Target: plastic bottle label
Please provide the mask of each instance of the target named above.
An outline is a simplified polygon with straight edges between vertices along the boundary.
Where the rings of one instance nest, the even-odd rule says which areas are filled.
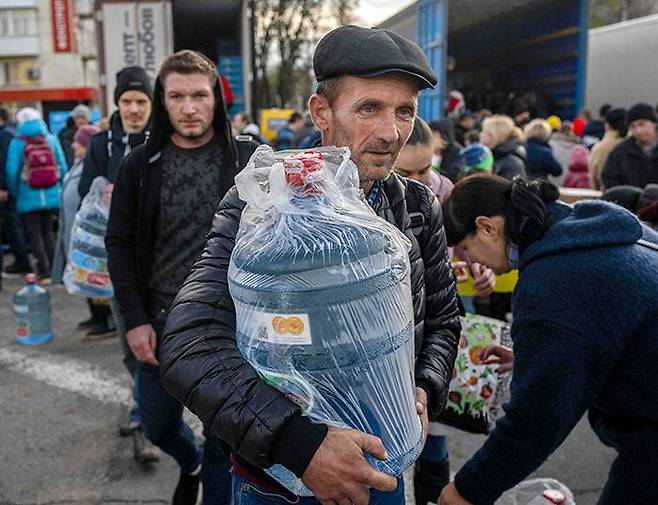
[[[17,321],[17,329],[16,336],[19,337],[28,337],[30,334],[30,330],[28,321],[20,319],[18,320]]]
[[[312,338],[308,314],[275,314],[263,312],[259,314],[258,321],[258,329],[257,333],[265,340],[274,344],[293,345],[308,345],[312,344]]]
[[[28,306],[26,305],[22,305],[14,304],[14,312],[17,314],[27,314],[28,312]]]

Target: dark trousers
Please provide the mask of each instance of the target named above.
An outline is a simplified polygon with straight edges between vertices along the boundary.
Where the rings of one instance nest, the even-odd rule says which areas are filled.
[[[0,204],[0,228],[10,247],[15,259],[16,264],[21,267],[29,267],[29,260],[25,238],[22,225],[16,212],[14,201],[10,201]],[[2,255],[0,255],[0,271],[2,268]]]
[[[39,276],[46,277],[50,277],[51,264],[54,252],[55,236],[54,237],[53,222],[54,212],[51,210],[46,210],[27,213],[22,215],[28,235],[30,247],[37,261],[37,272]]]
[[[202,462],[201,479],[203,490],[203,504],[208,505],[229,505],[231,501],[231,477],[229,460],[218,439],[206,431],[206,441],[203,449],[198,447],[191,429],[183,419],[183,405],[165,390],[160,379],[159,368],[138,361],[137,368],[137,382],[139,393],[139,411],[145,435],[152,443],[175,459],[183,472],[191,474]],[[167,316],[163,311],[152,323],[154,329],[160,341]]]

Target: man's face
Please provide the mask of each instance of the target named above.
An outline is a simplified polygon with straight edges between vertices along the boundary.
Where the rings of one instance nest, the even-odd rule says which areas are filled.
[[[232,124],[233,128],[238,132],[247,126],[247,122],[244,120],[244,116],[241,114],[236,114],[233,119]]]
[[[351,76],[340,76],[338,96],[331,107],[323,97],[312,101],[311,108],[316,125],[323,131],[323,143],[327,145],[346,146],[350,148],[352,159],[358,168],[360,179],[364,181],[385,180],[393,170],[398,155],[411,133],[417,108],[418,88],[417,84],[413,79],[395,74],[388,74],[381,76],[366,78]]]
[[[652,143],[656,136],[656,123],[645,119],[639,119],[630,123],[629,128],[630,133],[636,140],[639,144],[646,145]]]
[[[164,84],[164,105],[175,132],[181,137],[188,139],[196,139],[204,136],[212,126],[215,110],[215,98],[209,77],[201,73],[187,74],[171,73],[166,78]]]
[[[80,128],[82,126],[87,125],[89,124],[89,120],[84,116],[79,116],[75,118],[74,119],[74,123],[75,121],[76,128]]]
[[[130,90],[121,94],[118,103],[118,108],[123,128],[126,133],[139,133],[145,129],[151,113],[151,102],[149,98],[145,93],[135,90]]]
[[[401,151],[397,159],[395,166],[395,171],[399,174],[410,179],[416,180],[426,185],[430,184],[431,163],[433,151],[432,144],[428,144],[406,145]]]

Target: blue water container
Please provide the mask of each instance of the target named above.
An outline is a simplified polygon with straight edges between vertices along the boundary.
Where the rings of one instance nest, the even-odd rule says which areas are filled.
[[[305,414],[315,421],[352,428],[380,437],[390,456],[385,462],[366,456],[374,468],[397,477],[416,460],[422,448],[421,426],[415,407],[413,379],[414,328],[407,252],[397,247],[394,238],[379,227],[370,227],[337,214],[320,192],[306,191],[292,196],[290,210],[236,246],[229,267],[229,288],[236,307],[236,339],[241,352],[264,379],[300,406]],[[296,495],[310,495],[310,491],[287,469],[276,465],[267,471]]]
[[[40,345],[51,341],[53,337],[50,324],[51,313],[50,298],[49,294],[45,289],[38,285],[34,274],[28,274],[26,277],[26,285],[15,294],[13,301],[14,314],[17,327],[16,342],[22,345]]]

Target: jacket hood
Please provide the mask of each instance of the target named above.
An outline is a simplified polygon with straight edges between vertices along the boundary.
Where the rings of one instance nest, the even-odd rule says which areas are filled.
[[[527,158],[526,150],[524,146],[520,144],[520,142],[512,138],[498,145],[491,150],[496,160],[507,155],[512,154],[517,156],[521,158],[525,161]]]
[[[599,201],[582,201],[572,206],[559,202],[552,203],[547,206],[553,223],[541,238],[521,251],[520,262],[520,267],[524,268],[529,263],[537,259],[565,252],[626,245],[631,245],[641,238],[643,234],[642,226],[638,220],[633,214],[618,206],[607,202]]]
[[[23,123],[17,128],[17,132],[19,136],[33,137],[38,136],[46,136],[49,132],[45,122],[40,119],[34,119]]]
[[[154,88],[151,121],[151,134],[147,143],[147,150],[149,157],[154,155],[158,152],[165,146],[174,130],[163,104],[163,89],[159,78],[157,77]],[[213,121],[214,133],[223,139],[223,142],[230,152],[234,163],[238,163],[237,149],[233,140],[231,127],[224,100],[221,88],[220,80],[218,75],[214,88],[216,103],[216,108]]]

